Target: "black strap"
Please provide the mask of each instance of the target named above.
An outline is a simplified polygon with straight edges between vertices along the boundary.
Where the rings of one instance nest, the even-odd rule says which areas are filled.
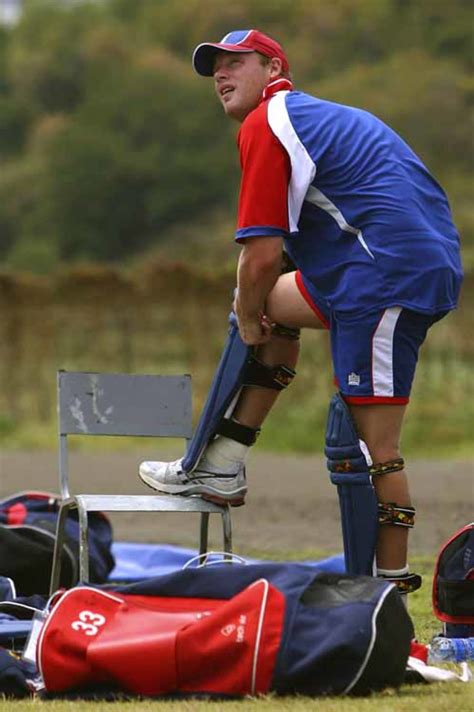
[[[400,594],[406,594],[411,593],[417,590],[421,587],[422,583],[422,577],[418,574],[413,573],[409,573],[399,577],[382,576],[384,577],[381,577],[389,581],[394,584],[397,588]]]
[[[238,442],[244,445],[250,446],[254,444],[260,432],[260,429],[255,429],[237,422],[231,419],[227,419],[223,418],[220,422],[216,431],[216,434],[222,435]]]
[[[248,386],[256,386],[268,388],[280,391],[286,388],[291,382],[294,377],[296,372],[292,369],[284,365],[269,366],[260,361],[255,356],[250,356],[245,366],[243,373],[243,385]]]

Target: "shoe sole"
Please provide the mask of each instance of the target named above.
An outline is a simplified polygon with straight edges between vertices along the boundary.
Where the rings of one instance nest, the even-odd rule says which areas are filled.
[[[245,505],[245,496],[238,497],[231,499],[225,499],[219,496],[206,493],[200,493],[201,498],[221,506],[229,505],[232,507],[239,507]]]
[[[238,490],[233,494],[223,495],[210,488],[206,488],[205,485],[168,485],[160,484],[158,489],[155,479],[139,472],[140,479],[149,487],[155,491],[170,495],[185,496],[191,496],[196,495],[205,500],[221,506],[229,505],[233,507],[238,507],[245,504],[245,492]]]

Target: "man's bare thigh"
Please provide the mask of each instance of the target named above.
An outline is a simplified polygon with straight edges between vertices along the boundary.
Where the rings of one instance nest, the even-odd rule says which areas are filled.
[[[295,279],[295,272],[290,272],[280,276],[267,298],[266,305],[266,314],[270,320],[289,327],[300,328],[323,329],[324,326],[302,296],[297,286]]]

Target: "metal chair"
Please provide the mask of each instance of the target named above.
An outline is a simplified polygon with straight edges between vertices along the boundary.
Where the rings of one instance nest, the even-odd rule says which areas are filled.
[[[59,436],[59,468],[61,503],[57,525],[50,589],[52,594],[59,586],[61,567],[61,554],[64,544],[66,518],[71,510],[77,509],[80,530],[79,553],[79,580],[86,583],[89,578],[88,522],[87,513],[93,511],[194,512],[201,513],[200,532],[200,554],[204,555],[208,549],[208,527],[210,514],[218,514],[222,517],[224,552],[231,554],[232,550],[230,507],[214,504],[196,496],[158,495],[71,494],[68,469],[68,435],[109,436],[134,436],[179,437],[189,440],[192,434],[191,409],[191,379],[189,375],[175,376],[139,375],[59,371],[57,381],[57,397]]]

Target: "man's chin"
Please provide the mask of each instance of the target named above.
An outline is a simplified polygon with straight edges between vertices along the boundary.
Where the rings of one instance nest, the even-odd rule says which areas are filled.
[[[234,117],[234,114],[236,110],[236,106],[233,106],[232,102],[223,102],[223,108],[226,115],[232,118]]]
[[[227,104],[223,104],[224,111],[228,117],[233,119],[239,122],[243,121],[249,112],[245,110],[241,107],[233,106],[231,102]]]

